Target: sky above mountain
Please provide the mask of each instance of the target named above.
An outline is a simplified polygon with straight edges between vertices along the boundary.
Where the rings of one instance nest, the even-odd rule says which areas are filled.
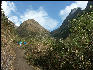
[[[82,10],[86,8],[88,1],[2,1],[2,5],[1,7],[4,11],[6,16],[8,16],[9,20],[10,20],[15,23],[16,26],[20,26],[20,24],[28,19],[33,19],[37,21],[42,26],[46,29],[50,31],[51,31],[57,28],[61,25],[62,25],[63,20],[66,18],[71,11],[71,9],[78,8],[76,7],[81,7],[82,9]]]

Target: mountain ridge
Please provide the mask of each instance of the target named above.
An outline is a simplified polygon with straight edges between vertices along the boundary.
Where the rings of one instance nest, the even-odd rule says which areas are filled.
[[[69,24],[69,21],[73,19],[75,19],[81,15],[83,15],[81,14],[85,11],[89,11],[90,9],[90,12],[93,8],[93,1],[88,1],[86,8],[83,10],[82,11],[80,7],[72,9],[68,16],[66,18],[63,22],[61,26],[55,30],[52,31],[51,34],[53,37],[58,38],[63,38],[64,39],[68,37],[70,33],[69,29],[71,26],[71,24]]]
[[[51,32],[51,35],[58,38],[58,37],[61,38],[65,39],[69,34],[70,32],[69,31],[70,23],[69,25],[69,20],[74,19],[72,18],[76,18],[77,14],[81,13],[81,8],[77,7],[79,8],[76,8],[72,9],[68,16],[66,18],[63,22],[61,26],[57,29]],[[64,31],[65,30],[67,31]],[[63,35],[64,34],[66,35]]]

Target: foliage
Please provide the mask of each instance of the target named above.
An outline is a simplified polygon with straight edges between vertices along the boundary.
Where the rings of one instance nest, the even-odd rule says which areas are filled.
[[[79,15],[78,15],[76,19],[72,19],[70,22],[71,25],[70,30],[71,34],[65,39],[64,40],[62,39],[51,40],[50,49],[46,51],[48,51],[45,55],[41,55],[39,56],[35,59],[34,60],[32,55],[31,58],[28,59],[31,60],[35,63],[32,64],[37,65],[38,65],[42,67],[43,67],[44,70],[92,70],[93,68],[93,54],[92,56],[93,52],[93,11],[89,10],[91,11],[83,11],[83,13]],[[52,51],[51,49],[52,47]]]
[[[12,22],[8,21],[8,19],[2,12],[1,22],[3,23],[1,28],[3,29],[3,27],[5,32],[9,34],[6,29],[6,28],[12,33],[13,33],[12,35],[16,34],[15,42],[20,40],[23,41],[25,40],[27,43],[28,44],[22,47],[26,50],[25,55],[27,57],[24,57],[28,60],[29,64],[31,64],[42,67],[43,69],[44,70],[92,70],[93,68],[93,10],[89,9],[91,10],[87,10],[89,11],[84,10],[80,13],[73,19],[69,20],[69,25],[71,26],[66,26],[65,30],[58,32],[63,32],[62,38],[63,37],[65,36],[67,37],[64,39],[58,38],[60,39],[55,39],[49,35],[45,35],[41,30],[42,33],[37,32],[37,30],[36,28],[36,32],[30,31],[23,27],[22,29],[20,25],[21,31],[19,28],[20,36],[17,31],[16,29],[15,31],[13,24],[12,26]],[[47,34],[50,33],[45,30],[43,31],[47,33],[45,34]],[[69,33],[70,34],[66,36],[66,34],[67,33]],[[22,31],[23,29],[23,33]],[[41,26],[40,27],[41,29]],[[67,28],[69,29],[66,29]]]

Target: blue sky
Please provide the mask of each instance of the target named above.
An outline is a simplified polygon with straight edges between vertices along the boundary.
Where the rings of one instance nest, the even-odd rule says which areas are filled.
[[[10,20],[16,24],[14,25],[20,26],[21,23],[29,19],[33,19],[37,21],[42,26],[46,29],[50,31],[51,31],[57,28],[62,24],[63,20],[67,17],[71,10],[71,9],[75,8],[80,7],[83,9],[87,6],[87,1],[3,1],[2,4],[2,6],[1,6],[3,9],[5,13],[5,15],[9,17],[9,21]]]

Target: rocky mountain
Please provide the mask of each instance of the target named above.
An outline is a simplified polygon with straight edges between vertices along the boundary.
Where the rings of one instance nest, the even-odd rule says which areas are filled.
[[[70,33],[69,28],[72,26],[69,24],[69,20],[71,20],[77,18],[78,15],[78,18],[86,9],[88,11],[93,9],[93,1],[89,1],[86,8],[85,9],[85,10],[81,10],[81,8],[76,8],[72,9],[68,16],[66,18],[63,22],[61,26],[57,29],[51,32],[51,35],[57,38],[63,38],[64,39],[69,36]]]
[[[36,21],[33,19],[29,19],[25,21],[17,28],[17,30],[18,34],[22,37],[27,37],[28,36],[35,37],[41,35],[45,35],[45,36],[49,35],[49,31],[48,31],[44,28]]]
[[[92,8],[93,10],[93,1],[89,1],[87,5],[86,10],[87,10]]]
[[[80,12],[81,14],[81,8],[76,8],[72,9],[68,16],[66,18],[63,22],[61,26],[57,29],[51,32],[52,36],[59,38],[66,38],[69,34],[70,33],[69,30],[70,25],[69,24],[69,20],[74,19],[72,18],[76,18],[76,17]]]

